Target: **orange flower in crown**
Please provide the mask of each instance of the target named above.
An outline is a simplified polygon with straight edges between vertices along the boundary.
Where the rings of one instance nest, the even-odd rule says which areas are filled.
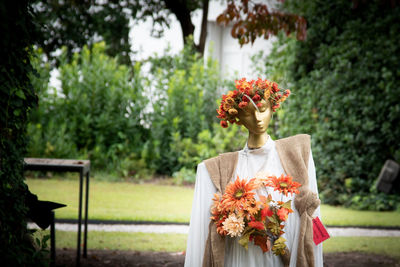
[[[256,81],[254,80],[247,81],[245,77],[240,80],[236,80],[235,85],[236,89],[228,92],[226,95],[222,95],[221,104],[217,110],[219,119],[221,119],[220,125],[225,128],[228,127],[228,122],[240,124],[237,119],[238,109],[244,109],[251,101],[259,107],[263,104],[260,103],[263,99],[270,102],[273,113],[279,108],[281,103],[284,102],[291,93],[290,89],[283,90],[279,88],[277,83],[259,78]]]

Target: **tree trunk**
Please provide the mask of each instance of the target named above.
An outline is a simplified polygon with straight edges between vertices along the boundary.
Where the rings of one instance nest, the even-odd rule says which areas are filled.
[[[201,31],[198,45],[196,47],[199,53],[204,54],[204,50],[206,41],[207,33],[207,20],[208,14],[209,0],[203,0],[203,10],[201,27]]]
[[[187,5],[187,1],[168,0],[164,0],[167,8],[175,15],[179,22],[181,27],[184,44],[187,44],[187,37],[194,34],[194,30],[195,28],[192,22],[191,17],[191,11]],[[194,42],[193,45],[200,54],[203,55],[204,51],[207,33],[207,18],[208,14],[209,0],[202,0],[203,15],[202,16],[201,31],[198,46]]]
[[[174,13],[179,22],[181,26],[184,44],[186,44],[187,40],[188,35],[193,35],[194,31],[194,26],[191,20],[190,11],[187,6],[186,3],[180,3],[180,1],[172,0],[164,0],[167,8],[173,13]]]

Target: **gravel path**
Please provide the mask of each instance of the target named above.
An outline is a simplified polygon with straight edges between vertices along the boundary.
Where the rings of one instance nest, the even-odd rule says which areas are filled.
[[[189,229],[189,225],[178,225],[170,224],[166,225],[142,224],[88,224],[88,230],[91,231],[118,232],[132,232],[155,233],[171,233],[188,234]],[[378,237],[400,237],[400,230],[376,229],[349,227],[344,228],[340,227],[328,227],[327,229],[329,234],[333,237],[346,236],[355,236]],[[63,231],[77,231],[77,224],[61,223],[55,223],[56,230]],[[39,228],[33,223],[29,223],[28,226],[30,228]]]

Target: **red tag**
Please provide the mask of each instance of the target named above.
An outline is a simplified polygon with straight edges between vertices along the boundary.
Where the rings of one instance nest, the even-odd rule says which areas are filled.
[[[313,224],[313,240],[315,244],[316,245],[317,245],[329,238],[331,238],[330,237],[326,229],[318,217],[317,217],[312,220]]]

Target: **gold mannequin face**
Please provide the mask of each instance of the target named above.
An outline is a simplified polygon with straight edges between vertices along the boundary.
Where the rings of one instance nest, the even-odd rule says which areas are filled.
[[[237,116],[242,125],[243,125],[247,128],[249,132],[248,145],[251,148],[255,148],[260,147],[265,144],[266,141],[265,136],[269,123],[273,113],[269,101],[261,100],[262,106],[258,108],[259,112],[256,108],[251,102],[243,109],[239,109]]]

